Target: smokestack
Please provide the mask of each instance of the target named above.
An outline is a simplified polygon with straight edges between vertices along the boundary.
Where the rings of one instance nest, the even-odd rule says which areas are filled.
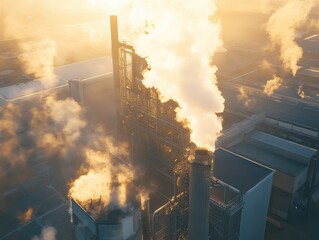
[[[119,44],[118,27],[118,23],[117,16],[113,15],[110,18],[111,37],[112,51],[113,72],[114,89],[115,99],[116,112],[115,115],[115,126],[116,134],[120,133],[119,132],[119,104]]]
[[[194,156],[189,160],[191,164],[190,173],[189,201],[188,231],[188,239],[191,240],[208,240],[209,228],[209,213],[210,191],[211,168],[212,154],[210,151],[203,149],[199,149],[195,151]]]

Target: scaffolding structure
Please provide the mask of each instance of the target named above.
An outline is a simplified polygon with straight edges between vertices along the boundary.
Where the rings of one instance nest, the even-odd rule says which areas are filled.
[[[212,182],[210,202],[210,235],[212,239],[221,240],[234,240],[239,239],[240,230],[241,214],[243,206],[243,202],[242,195],[239,190],[236,189],[219,180],[215,179]]]
[[[131,149],[137,140],[139,145],[143,145],[148,156],[148,160],[152,162],[152,167],[157,171],[163,173],[171,179],[174,187],[173,196],[163,205],[152,214],[151,229],[152,239],[170,240],[173,239],[186,239],[188,234],[189,177],[189,170],[190,166],[187,160],[192,151],[194,146],[190,140],[190,130],[181,123],[176,121],[176,114],[175,109],[179,106],[173,99],[163,103],[159,92],[154,88],[146,88],[143,83],[143,75],[144,71],[148,71],[149,67],[145,59],[137,55],[133,47],[122,42],[118,42],[117,27],[114,24],[115,33],[112,34],[113,67],[114,83],[117,101],[117,133],[127,139],[131,142]],[[210,203],[210,235],[219,235],[218,239],[224,239],[221,237],[230,236],[226,239],[237,239],[239,230],[239,223],[233,219],[240,219],[241,206],[241,197],[235,198],[237,199],[226,203],[218,202],[215,198],[211,198]],[[224,188],[229,194],[229,188]]]
[[[119,43],[119,84],[118,88],[119,108],[119,133],[129,139],[133,134],[139,136],[142,140],[141,142],[147,143],[146,149],[149,154],[164,166],[165,170],[170,170],[171,177],[173,174],[173,170],[176,163],[185,159],[187,150],[190,145],[190,131],[180,123],[176,121],[176,114],[175,110],[178,106],[176,102],[170,100],[164,103],[161,102],[160,95],[158,91],[154,88],[146,88],[143,84],[143,71],[147,71],[148,66],[145,60],[136,54],[132,46],[123,43]]]

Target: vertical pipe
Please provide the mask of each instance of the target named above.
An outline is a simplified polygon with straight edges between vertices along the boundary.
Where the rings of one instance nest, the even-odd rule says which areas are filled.
[[[209,214],[210,192],[211,166],[212,157],[212,153],[206,150],[196,150],[194,157],[190,161],[191,165],[190,172],[189,202],[188,230],[188,239],[191,240],[208,240],[209,234]]]
[[[150,209],[150,203],[149,199],[146,199],[144,205],[144,209],[142,209],[143,233],[143,240],[149,240],[151,239],[150,224],[151,220]]]
[[[111,37],[112,51],[113,72],[114,90],[115,101],[115,105],[116,109],[115,110],[115,127],[116,135],[118,138],[119,130],[119,125],[120,105],[120,94],[119,96],[120,90],[119,68],[119,42],[118,29],[118,25],[117,16],[113,15],[110,18]]]

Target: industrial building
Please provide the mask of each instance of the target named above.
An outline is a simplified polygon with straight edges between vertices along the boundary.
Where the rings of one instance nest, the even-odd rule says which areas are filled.
[[[115,17],[111,17],[113,58],[103,57],[55,68],[58,81],[55,87],[46,89],[37,81],[29,81],[25,83],[0,88],[0,105],[3,106],[9,102],[22,105],[57,92],[60,98],[71,97],[94,114],[98,122],[114,129],[114,134],[118,139],[125,140],[129,143],[132,162],[150,172],[159,183],[158,188],[150,197],[150,208],[142,209],[137,200],[131,199],[131,205],[126,209],[113,209],[101,208],[99,202],[93,202],[88,206],[84,206],[75,199],[71,199],[72,238],[77,239],[227,239],[264,239],[267,219],[277,224],[283,221],[292,222],[307,217],[311,201],[318,201],[318,148],[319,126],[316,120],[319,116],[317,98],[316,94],[302,100],[294,92],[300,86],[296,79],[307,77],[307,83],[303,83],[304,91],[316,86],[317,68],[305,66],[300,69],[296,77],[288,76],[290,85],[268,97],[254,80],[258,78],[265,82],[268,78],[260,67],[236,77],[221,72],[219,86],[226,100],[224,132],[217,142],[217,150],[213,153],[197,149],[190,141],[190,131],[175,120],[177,103],[171,100],[165,103],[161,103],[157,89],[146,89],[142,82],[142,72],[148,68],[147,62],[135,53],[134,47],[119,41]],[[246,106],[239,98],[240,88],[244,89],[251,104]],[[103,124],[104,119],[112,120]]]

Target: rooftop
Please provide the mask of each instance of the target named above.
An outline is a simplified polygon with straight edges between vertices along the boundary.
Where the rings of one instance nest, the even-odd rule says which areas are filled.
[[[213,176],[228,184],[237,189],[242,193],[245,193],[256,186],[258,183],[270,175],[273,174],[273,170],[261,165],[257,164],[246,158],[238,155],[230,151],[220,148],[215,151],[214,165],[213,168]],[[245,178],[242,178],[244,174]]]

